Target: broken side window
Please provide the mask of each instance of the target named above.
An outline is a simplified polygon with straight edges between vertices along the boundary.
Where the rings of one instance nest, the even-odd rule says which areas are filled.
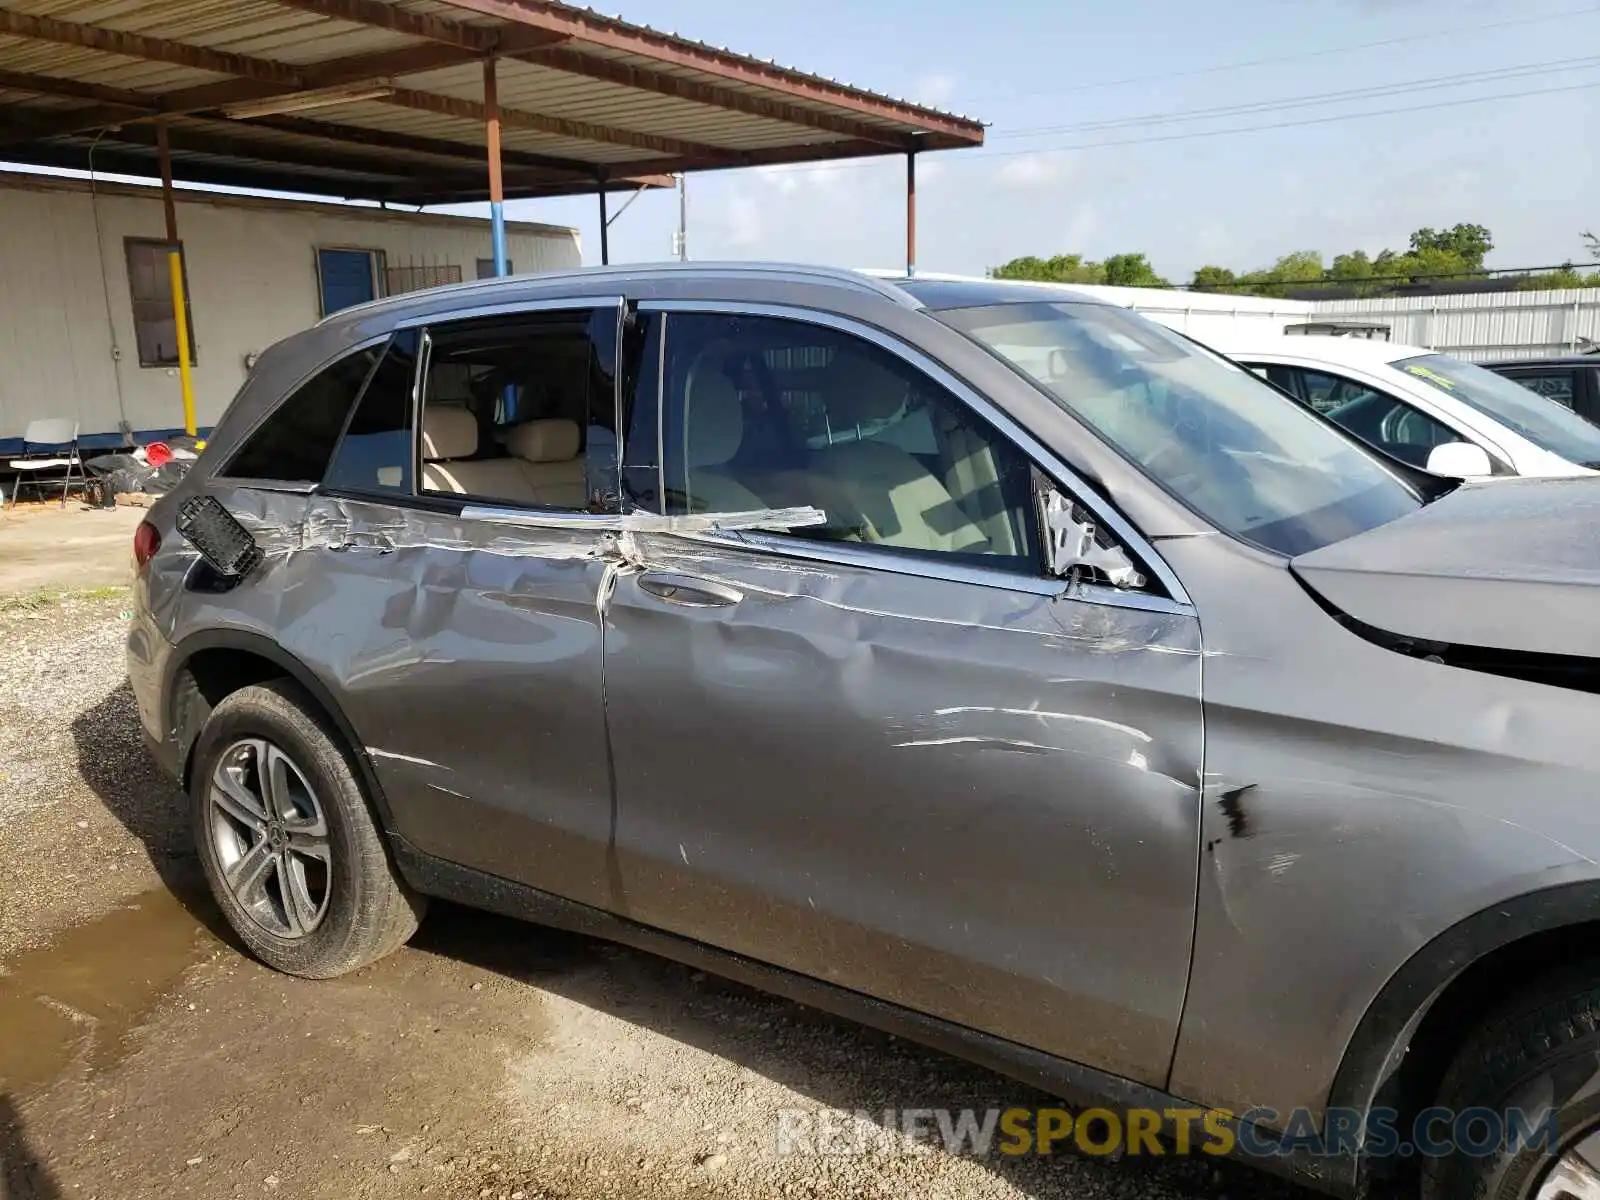
[[[376,493],[411,493],[413,450],[413,394],[418,338],[414,330],[395,334],[371,376],[345,430],[326,477],[325,486],[337,490]]]
[[[368,347],[335,361],[314,375],[287,398],[249,435],[219,474],[235,478],[307,483],[321,482],[346,419],[384,347]]]

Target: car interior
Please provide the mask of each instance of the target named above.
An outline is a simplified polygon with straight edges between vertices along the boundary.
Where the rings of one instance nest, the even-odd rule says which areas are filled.
[[[424,393],[421,447],[423,488],[428,491],[467,495],[537,507],[584,509],[587,500],[584,457],[592,379],[590,343],[581,328],[539,331],[515,327],[441,338],[432,348]]]
[[[848,340],[819,337],[817,345],[771,344],[757,323],[742,335],[677,345],[667,377],[667,421],[664,427],[670,511],[703,512],[814,505],[828,514],[827,524],[805,534],[924,552],[1031,560],[1037,540],[1032,531],[1030,474],[1025,458],[934,384]]]

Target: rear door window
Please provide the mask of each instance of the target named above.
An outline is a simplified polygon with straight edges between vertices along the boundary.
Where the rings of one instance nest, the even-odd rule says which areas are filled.
[[[345,491],[411,494],[412,486],[414,390],[418,342],[417,332],[407,330],[392,338],[367,384],[345,430],[324,482],[330,489]]]
[[[323,478],[345,422],[384,348],[379,344],[342,357],[315,374],[287,398],[246,439],[219,474],[227,477],[315,484]]]
[[[617,308],[533,312],[431,326],[422,385],[421,491],[531,508],[603,512],[614,506],[617,489],[616,391],[615,387]]]

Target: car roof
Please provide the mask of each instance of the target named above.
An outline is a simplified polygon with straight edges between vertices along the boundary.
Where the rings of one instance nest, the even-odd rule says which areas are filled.
[[[953,275],[907,275],[873,271],[863,274],[894,286],[916,298],[923,306],[931,310],[942,310],[1002,304],[1027,303],[1077,303],[1116,307],[1103,298],[1081,291],[1068,285]]]
[[[381,317],[392,310],[426,310],[436,305],[440,310],[458,307],[465,298],[485,304],[516,300],[530,292],[559,292],[569,287],[575,293],[591,293],[597,286],[623,288],[665,279],[706,281],[740,279],[841,287],[855,292],[875,295],[908,307],[921,307],[921,303],[906,291],[889,282],[857,271],[824,266],[769,262],[662,263],[588,267],[571,270],[538,272],[469,281],[385,297],[330,313],[320,324],[357,318]]]
[[[1437,353],[1427,348],[1381,340],[1338,336],[1265,334],[1241,331],[1226,331],[1211,335],[1203,335],[1200,340],[1233,358],[1247,360],[1256,355],[1291,357],[1358,367],[1376,367],[1419,356]]]

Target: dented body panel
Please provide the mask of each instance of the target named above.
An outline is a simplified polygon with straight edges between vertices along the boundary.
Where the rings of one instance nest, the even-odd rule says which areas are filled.
[[[1363,639],[1331,619],[1278,561],[1218,537],[1165,543],[1163,552],[1191,590],[1205,629],[1206,780],[1194,970],[1170,1085],[1174,1093],[1232,1107],[1320,1108],[1358,1024],[1389,979],[1440,933],[1502,900],[1600,874],[1600,806],[1594,802],[1600,770],[1600,697],[1462,669],[1402,655]]]
[[[1188,971],[1201,751],[1199,634],[1193,617],[1066,598],[1064,586],[983,585],[772,555],[731,544],[640,537],[640,570],[620,577],[607,609],[606,687],[617,773],[617,857],[627,913],[631,918],[1151,1084],[1164,1083]],[[642,586],[660,569],[739,595],[735,604],[689,607],[660,599]]]
[[[1438,643],[1600,659],[1600,620],[1596,619],[1596,587],[1600,585],[1600,492],[1586,479],[1516,479],[1469,483],[1410,516],[1294,559],[1293,570],[1338,610],[1387,633]]]

